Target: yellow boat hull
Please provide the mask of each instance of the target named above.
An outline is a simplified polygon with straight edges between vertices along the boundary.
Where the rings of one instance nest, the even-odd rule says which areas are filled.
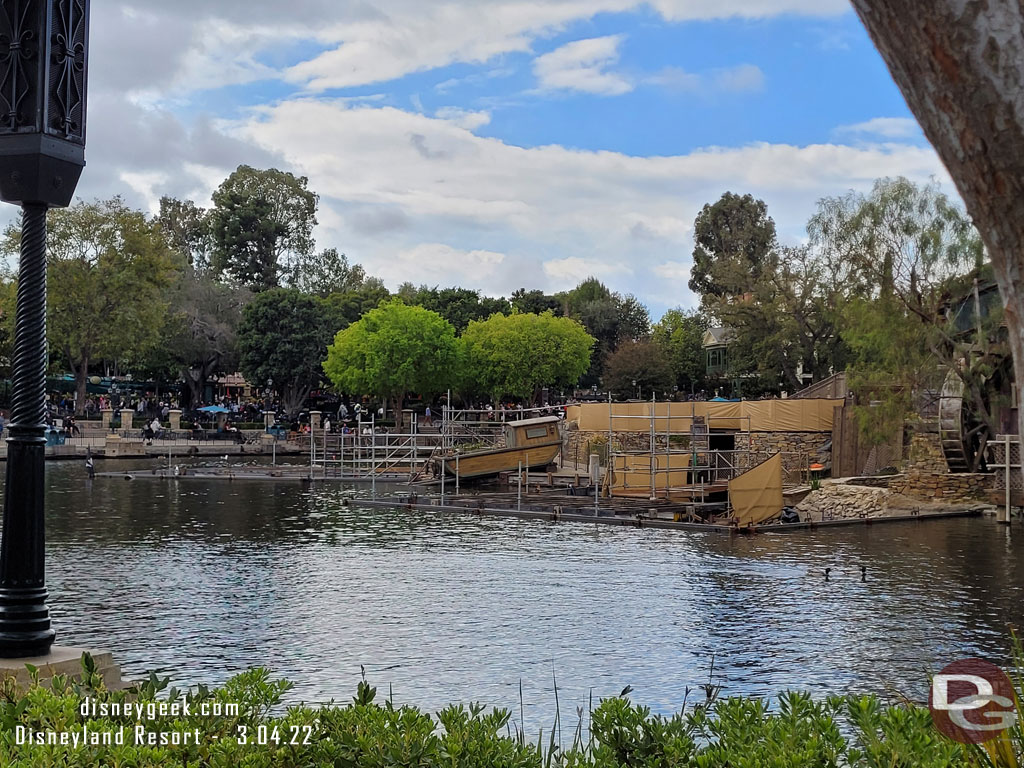
[[[533,470],[545,468],[555,460],[559,453],[561,442],[554,442],[545,444],[477,451],[459,455],[457,462],[454,456],[443,457],[441,461],[446,474],[453,476],[458,475],[460,479],[482,478],[509,471],[514,472],[520,467]]]

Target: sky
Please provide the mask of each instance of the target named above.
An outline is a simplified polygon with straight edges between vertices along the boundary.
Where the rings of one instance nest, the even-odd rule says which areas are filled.
[[[701,207],[728,191],[763,198],[785,244],[799,244],[819,198],[869,189],[876,178],[897,175],[949,184],[948,178],[846,0],[296,0],[98,0],[92,5],[87,163],[77,194],[85,199],[117,195],[154,214],[164,194],[210,206],[210,194],[238,164],[280,168],[306,177],[320,199],[317,247],[335,247],[393,288],[404,282],[474,288],[487,295],[507,295],[519,287],[566,290],[591,275],[647,304],[655,321],[667,308],[697,304],[687,285],[691,263],[693,222]]]

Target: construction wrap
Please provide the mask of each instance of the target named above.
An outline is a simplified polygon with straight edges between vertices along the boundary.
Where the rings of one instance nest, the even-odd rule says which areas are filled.
[[[772,519],[780,514],[783,506],[782,481],[782,459],[780,454],[776,454],[764,462],[742,474],[729,482],[729,500],[739,527],[759,524]]]
[[[770,432],[831,432],[835,407],[844,405],[843,399],[788,399],[772,400],[724,402],[596,403],[586,403],[567,407],[567,420],[576,422],[580,431],[595,432],[607,432],[610,426],[614,432],[650,432],[653,411],[655,433],[689,433],[694,416],[704,417],[710,430]]]
[[[652,469],[654,476],[654,485],[657,496],[662,496],[670,489],[688,486],[691,482],[691,474],[687,468],[691,465],[692,453],[674,453],[669,455],[655,454],[652,459],[651,454],[613,454],[612,474],[610,486],[612,496],[650,496]]]

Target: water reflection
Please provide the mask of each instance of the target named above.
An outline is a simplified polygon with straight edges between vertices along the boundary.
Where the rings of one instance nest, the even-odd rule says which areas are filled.
[[[1006,660],[1008,623],[1022,624],[1024,576],[1021,534],[978,519],[743,537],[503,520],[359,507],[357,498],[367,490],[328,486],[311,489],[296,483],[126,480],[106,477],[87,482],[80,465],[50,464],[48,468],[48,576],[59,643],[113,648],[129,675],[155,669],[172,675],[176,683],[217,682],[251,665],[265,664],[296,683],[293,698],[311,701],[349,698],[364,666],[371,681],[404,701],[435,709],[449,701],[476,699],[517,709],[522,678],[530,731],[549,724],[554,706],[552,679],[556,676],[564,716],[593,696],[614,694],[630,683],[636,699],[664,712],[678,707],[686,689],[706,681],[712,659],[727,693],[770,694],[788,686],[826,692],[896,689],[920,695],[927,672],[966,654]],[[867,565],[868,581],[860,582],[860,565]]]

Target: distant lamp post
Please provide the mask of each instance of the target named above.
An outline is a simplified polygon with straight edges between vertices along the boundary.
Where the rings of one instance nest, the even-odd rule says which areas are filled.
[[[632,382],[633,388],[634,388],[636,392],[636,396],[638,400],[641,399],[640,394],[640,390],[637,385],[637,380],[633,378]]]
[[[46,324],[46,216],[49,208],[69,206],[84,165],[89,0],[3,0],[0,4],[0,200],[22,206],[22,222],[12,380],[13,387],[0,558],[0,659],[46,655],[55,639],[46,602],[44,555],[44,503]]]

